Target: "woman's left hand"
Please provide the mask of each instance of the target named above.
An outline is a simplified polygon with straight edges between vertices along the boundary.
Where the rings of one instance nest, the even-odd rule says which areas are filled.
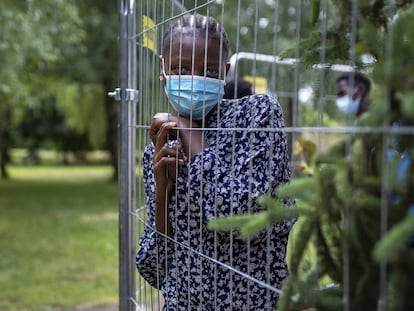
[[[176,126],[176,122],[164,122],[160,127],[157,135],[153,160],[154,164],[154,170],[156,181],[159,187],[161,184],[169,190],[175,182],[176,177],[177,165],[177,160],[179,165],[183,165],[187,160],[186,156],[181,152],[182,147],[179,143],[175,147],[171,147],[167,144],[169,137],[169,133],[171,130],[171,128]]]

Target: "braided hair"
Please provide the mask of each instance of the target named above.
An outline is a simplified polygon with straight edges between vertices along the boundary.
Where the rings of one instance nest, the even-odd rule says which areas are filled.
[[[221,43],[223,50],[223,56],[226,60],[230,53],[230,46],[228,38],[226,33],[224,29],[213,17],[209,16],[208,17],[197,13],[193,14],[186,14],[184,15],[169,26],[169,27],[165,32],[163,38],[163,46],[166,47],[167,40],[173,31],[177,31],[182,32],[186,28],[190,29],[198,33],[202,33],[203,35],[207,35],[211,38],[217,39],[220,43],[220,39],[222,40]]]

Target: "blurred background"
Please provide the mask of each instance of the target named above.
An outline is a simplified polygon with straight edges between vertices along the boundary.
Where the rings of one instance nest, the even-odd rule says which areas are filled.
[[[106,94],[119,85],[118,66],[118,3],[113,1],[80,0],[1,0],[0,6],[0,310],[53,310],[91,306],[116,305],[118,301],[118,134],[119,104]],[[374,126],[388,124],[384,117],[392,113],[406,114],[405,125],[412,126],[413,87],[414,13],[413,1],[298,0],[294,1],[263,0],[165,1],[137,1],[137,42],[139,53],[137,90],[141,90],[136,123],[145,128],[154,112],[168,110],[159,79],[159,57],[161,35],[169,18],[199,6],[197,12],[213,16],[225,26],[234,56],[244,51],[251,56],[237,59],[237,70],[232,73],[234,78],[242,78],[251,82],[255,92],[266,92],[277,96],[283,108],[287,127],[299,129],[289,132],[292,165],[299,173],[314,174],[313,155],[328,149],[349,134],[345,132],[304,131],[304,127],[333,128],[354,124],[336,108],[335,79],[342,73],[355,68],[365,73],[372,82],[371,99],[385,107],[365,125]],[[142,147],[149,141],[145,131],[137,131],[137,161],[140,161]],[[260,60],[258,54],[291,60],[286,63]],[[144,201],[138,186],[138,206]],[[405,147],[412,148],[412,141],[405,141]],[[137,175],[139,180],[140,169],[138,164]]]
[[[116,102],[105,94],[118,84],[117,66],[118,11],[116,1],[98,1],[24,0],[12,1],[0,1],[0,197],[0,310],[51,310],[93,305],[116,305],[118,300],[118,234],[117,131],[118,115]]]

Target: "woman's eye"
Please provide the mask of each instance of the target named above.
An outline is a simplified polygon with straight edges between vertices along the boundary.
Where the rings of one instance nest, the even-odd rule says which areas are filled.
[[[186,67],[178,67],[180,66],[177,67],[172,70],[173,72],[173,74],[180,75],[191,75],[191,70]]]
[[[207,76],[210,77],[214,78],[218,78],[219,74],[219,71],[216,69],[214,69],[208,68],[206,71]]]

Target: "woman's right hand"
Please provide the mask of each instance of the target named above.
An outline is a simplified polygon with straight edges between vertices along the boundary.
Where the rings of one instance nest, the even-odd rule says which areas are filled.
[[[154,145],[158,145],[159,137],[160,143],[165,144],[169,140],[176,140],[179,136],[182,143],[183,150],[187,158],[190,159],[204,149],[208,147],[208,143],[204,138],[201,131],[196,129],[199,129],[199,124],[183,117],[179,117],[166,113],[158,113],[153,116],[149,130],[150,137]],[[161,134],[161,128],[167,124],[174,124],[174,126],[168,126],[167,133]],[[165,135],[160,138],[160,135]]]
[[[152,118],[151,123],[149,129],[149,135],[154,145],[158,144],[157,143],[157,139],[161,126],[166,123],[171,122],[176,122],[177,124],[177,117],[168,113],[156,113]],[[168,137],[169,140],[175,140],[177,137],[177,131],[175,130],[171,130],[171,128],[168,132],[169,136]]]
[[[168,146],[168,140],[171,139],[171,134],[172,128],[176,127],[176,122],[164,122],[159,125],[156,137],[155,149],[153,161],[154,165],[154,171],[157,188],[157,190],[166,191],[170,192],[171,191],[176,179],[178,165],[183,165],[187,161],[187,157],[181,152],[182,147],[179,143],[173,147]]]
[[[158,232],[169,236],[173,236],[173,230],[168,215],[168,202],[176,180],[178,165],[183,165],[187,160],[186,156],[181,151],[181,145],[178,144],[173,147],[169,146],[168,142],[172,128],[177,126],[175,122],[164,122],[159,125],[156,136],[155,143],[155,148],[153,160],[156,187],[155,200],[155,225]]]

